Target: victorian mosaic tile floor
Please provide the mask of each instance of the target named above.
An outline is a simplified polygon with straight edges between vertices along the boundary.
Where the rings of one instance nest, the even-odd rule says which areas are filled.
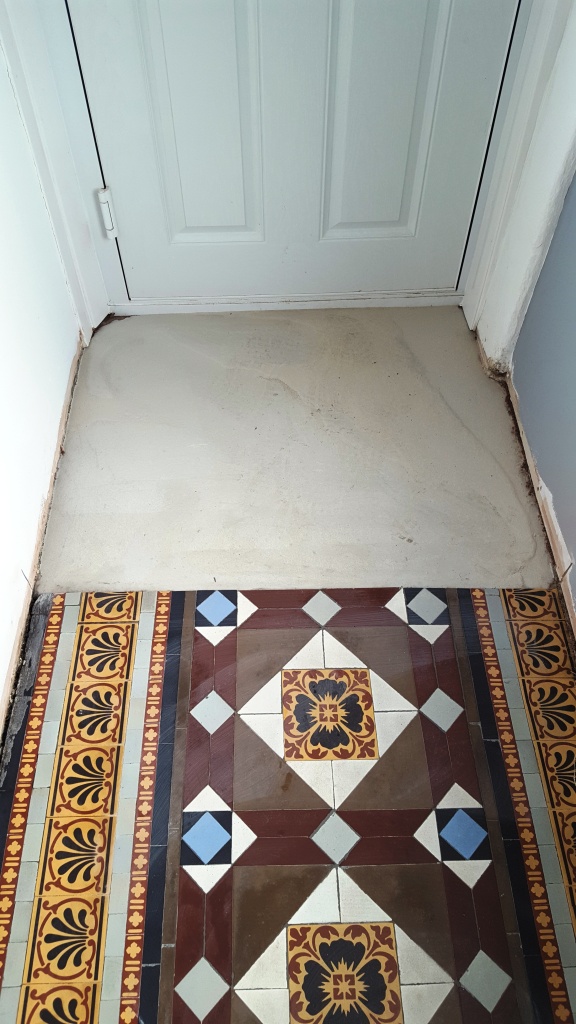
[[[0,1021],[5,1024],[324,1024],[518,1024],[531,1021],[569,1024],[576,1001],[576,707],[572,639],[561,602],[555,591],[454,591],[391,588],[367,590],[58,594],[49,605],[31,687],[23,676],[5,743],[0,780]]]

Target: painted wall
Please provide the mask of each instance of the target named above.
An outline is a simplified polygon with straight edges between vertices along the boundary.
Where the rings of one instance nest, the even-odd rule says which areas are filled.
[[[513,381],[519,397],[521,420],[540,475],[551,494],[557,521],[573,561],[576,554],[576,224],[576,178],[569,189],[554,236],[522,326],[513,359]],[[572,595],[576,594],[576,574],[573,568],[571,576]]]
[[[52,474],[60,424],[70,375],[77,348],[79,327],[43,195],[29,141],[16,100],[3,51],[0,46],[0,123],[3,129],[0,156],[0,448],[2,507],[0,546],[0,725],[2,720],[29,601],[34,570],[35,554]]]

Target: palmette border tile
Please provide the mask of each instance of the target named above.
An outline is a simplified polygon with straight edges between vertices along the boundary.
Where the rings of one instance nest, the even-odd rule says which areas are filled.
[[[574,784],[574,768],[576,764],[576,676],[571,656],[570,635],[558,597],[553,591],[531,590],[514,591],[504,590],[503,597],[508,633],[517,671],[518,679],[552,825],[573,927],[576,928],[576,840],[574,833],[576,822],[576,788]]]
[[[550,1001],[556,1019],[564,1024],[573,1021],[563,969],[546,886],[545,878],[518,749],[502,676],[487,600],[484,591],[476,589],[471,591],[472,602],[477,622],[480,642],[506,774],[510,791],[522,854],[532,909]]]
[[[138,625],[136,621],[117,621],[106,629],[93,621],[88,627],[81,620],[89,604],[90,595],[82,595],[59,731],[52,767],[47,813],[39,865],[31,861],[31,867],[38,869],[26,949],[23,980],[16,1020],[20,1023],[52,1019],[93,1020],[100,997],[109,898],[105,892],[114,837],[134,655]],[[74,696],[79,663],[83,674],[112,682],[115,695],[116,728],[113,736],[103,739],[111,722],[106,700],[83,719],[76,714]],[[139,613],[140,594],[106,595],[102,613],[105,621],[110,614],[128,606],[131,614]],[[54,886],[57,862],[63,870],[59,888]],[[76,986],[65,996],[67,984]]]
[[[0,988],[3,980],[7,949],[15,905],[15,900],[23,849],[24,837],[38,756],[41,734],[51,680],[53,675],[64,612],[64,595],[57,595],[53,600],[49,616],[28,717],[12,807],[8,827],[5,854],[0,875]]]
[[[122,980],[119,1014],[120,1024],[130,1024],[138,1017],[144,944],[144,935],[152,822],[156,776],[164,670],[171,602],[170,592],[159,592],[157,599],[144,721],[144,728],[136,804],[136,814],[130,873],[128,913],[123,957]]]

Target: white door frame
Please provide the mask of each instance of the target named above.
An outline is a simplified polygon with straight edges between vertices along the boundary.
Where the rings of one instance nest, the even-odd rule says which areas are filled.
[[[469,326],[477,332],[490,366],[507,370],[520,326],[553,234],[576,163],[576,7],[573,0],[532,0],[526,29],[484,206],[474,231],[475,241],[463,290],[443,295],[424,293],[358,299],[290,303],[291,309],[299,305],[421,305],[461,302]],[[127,314],[239,308],[278,308],[287,304],[281,299],[230,305],[129,300],[116,244],[105,236],[98,219],[96,189],[104,185],[63,0],[0,0],[0,37],[35,156],[39,174],[85,339],[108,313]]]

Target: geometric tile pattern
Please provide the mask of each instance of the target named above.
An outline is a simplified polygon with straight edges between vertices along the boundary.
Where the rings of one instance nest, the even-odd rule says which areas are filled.
[[[489,689],[497,733],[501,745],[505,768],[528,886],[528,890],[549,997],[556,1019],[567,1022],[572,1020],[572,1016],[559,951],[532,815],[502,676],[485,593],[477,589],[470,592],[476,618],[481,649]],[[520,594],[521,606],[526,603]],[[474,971],[471,979],[474,984],[475,975]]]
[[[481,591],[474,596],[480,633],[469,644],[460,598],[439,588],[303,589],[292,591],[222,591],[152,596],[129,593],[74,595],[57,603],[47,636],[60,634],[68,684],[46,641],[33,704],[20,760],[22,792],[15,792],[2,879],[0,926],[15,908],[0,1000],[1,1024],[96,1024],[171,1021],[175,1024],[267,1024],[401,1021],[405,1024],[501,1024],[519,1019],[518,998],[532,999],[531,977],[541,978],[538,1013],[569,1024],[571,1017],[555,932],[497,654],[499,636],[487,633]],[[533,714],[557,744],[571,742],[572,697],[561,681],[571,668],[551,619],[550,593],[516,592],[509,598],[539,610],[517,641],[523,672],[537,659]],[[487,753],[505,758],[504,790],[482,757],[474,700],[478,706]],[[521,930],[529,984],[510,953]],[[19,983],[24,969],[51,979],[50,986],[27,981],[18,1010]],[[509,890],[526,891],[517,922]],[[30,764],[37,766],[31,799],[25,793]],[[502,829],[482,805],[498,806]],[[524,941],[529,926],[540,944]]]

